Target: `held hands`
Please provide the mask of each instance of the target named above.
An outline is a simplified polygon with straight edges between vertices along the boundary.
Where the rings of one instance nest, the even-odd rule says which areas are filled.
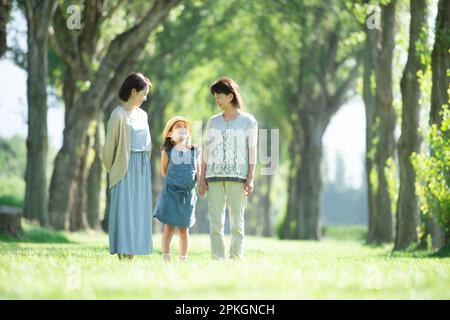
[[[199,193],[201,197],[204,197],[208,189],[208,185],[206,180],[205,177],[200,177],[199,186]]]

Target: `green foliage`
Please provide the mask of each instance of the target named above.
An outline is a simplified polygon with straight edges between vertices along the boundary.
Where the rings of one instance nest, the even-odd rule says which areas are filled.
[[[26,163],[26,145],[25,138],[19,135],[15,135],[10,138],[6,138],[0,137],[0,176],[15,176],[24,177],[25,173]]]
[[[324,226],[323,229],[323,234],[325,239],[342,240],[364,241],[367,237],[367,228],[363,226]]]
[[[379,190],[378,171],[378,167],[375,165],[373,165],[370,172],[369,179],[370,183],[372,187],[373,197],[374,195],[375,197]]]
[[[441,126],[438,128],[436,124],[431,125],[429,134],[425,137],[431,151],[420,154],[413,154],[412,159],[417,174],[416,189],[421,201],[421,209],[424,214],[435,216],[437,220],[444,230],[447,238],[450,236],[450,111],[448,106],[444,106],[441,114],[443,118]]]
[[[5,205],[19,207],[23,208],[24,197],[25,189],[25,182],[23,178],[16,176],[0,176],[0,205]]]
[[[23,203],[25,188],[25,184],[24,179],[26,163],[26,152],[25,139],[18,135],[16,135],[8,139],[0,137],[0,205],[6,205],[19,207],[23,207]]]
[[[391,201],[391,211],[394,215],[395,214],[397,205],[397,197],[399,193],[399,179],[397,175],[397,171],[395,162],[391,156],[386,162],[386,165],[384,169],[384,173],[385,175],[388,188],[389,197]]]
[[[5,205],[23,207],[25,188],[25,176],[27,156],[26,143],[26,139],[20,135],[15,135],[9,138],[0,137],[0,205]],[[54,158],[57,152],[49,142],[48,146],[47,163],[47,184],[51,183],[49,177],[52,171]]]

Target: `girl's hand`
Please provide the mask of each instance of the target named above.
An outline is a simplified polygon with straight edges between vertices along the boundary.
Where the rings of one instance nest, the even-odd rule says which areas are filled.
[[[253,179],[248,179],[247,177],[246,183],[245,181],[244,188],[245,196],[247,196],[253,192],[254,188],[254,184]]]

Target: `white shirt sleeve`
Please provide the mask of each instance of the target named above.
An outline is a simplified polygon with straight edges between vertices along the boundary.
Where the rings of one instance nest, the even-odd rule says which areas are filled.
[[[248,147],[251,148],[252,148],[257,146],[258,134],[258,123],[256,119],[252,117],[251,122],[251,123],[248,129],[247,130],[247,139]]]

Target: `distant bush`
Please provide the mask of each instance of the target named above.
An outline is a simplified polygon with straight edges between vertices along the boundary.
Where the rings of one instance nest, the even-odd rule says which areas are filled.
[[[25,173],[26,165],[26,139],[19,135],[15,135],[10,138],[6,138],[0,137],[0,176],[13,176],[24,177]]]
[[[24,178],[26,166],[26,142],[25,138],[19,135],[15,135],[9,138],[0,137],[0,205],[8,205],[23,208],[25,185]]]
[[[0,176],[0,205],[5,205],[19,207],[23,208],[24,200],[25,186],[25,182],[23,178],[16,176]]]
[[[322,232],[325,239],[342,240],[349,240],[364,241],[367,236],[367,228],[363,226],[325,226],[322,228]]]
[[[8,235],[0,234],[0,241],[7,242],[19,242],[42,243],[72,243],[62,232],[58,232],[53,230],[44,228],[37,225],[32,224],[28,222],[24,218],[23,225],[24,234],[19,237],[13,237]]]

